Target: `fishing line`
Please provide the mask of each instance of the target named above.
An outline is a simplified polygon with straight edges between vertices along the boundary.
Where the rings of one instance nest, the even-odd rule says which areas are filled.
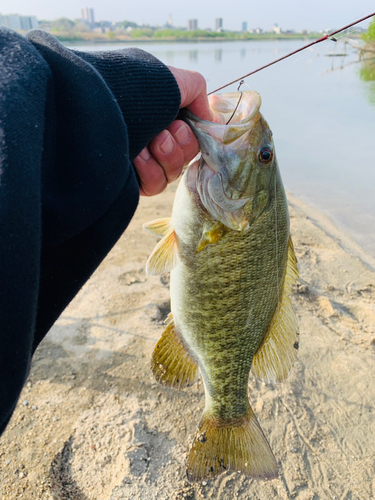
[[[208,93],[210,95],[229,86],[254,74],[291,56],[312,46],[328,39],[332,41],[337,42],[337,38],[333,36],[371,17],[375,16],[375,12],[347,25],[342,28],[324,36],[284,56],[255,70],[228,83]]]
[[[360,32],[358,28],[354,28],[345,33],[343,33],[340,35],[336,37],[338,41],[342,41],[344,39],[342,38],[347,38],[356,33],[358,33]]]
[[[242,82],[244,82],[243,85],[247,87],[249,91],[250,89],[251,91],[251,89],[249,85],[242,80]]]
[[[284,71],[287,71],[288,70],[299,61],[301,60],[301,57],[300,57],[296,59],[295,60],[290,62],[290,63],[286,68],[285,66]],[[281,72],[281,68],[280,66],[280,70]]]

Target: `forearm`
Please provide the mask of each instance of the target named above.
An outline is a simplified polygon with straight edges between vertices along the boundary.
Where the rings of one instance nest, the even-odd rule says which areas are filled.
[[[154,58],[133,52],[113,56],[79,54],[68,50],[49,34],[35,31],[28,34],[28,40],[8,30],[0,30],[0,234],[1,280],[0,299],[0,433],[3,431],[13,411],[29,369],[32,353],[54,322],[111,249],[126,228],[138,204],[139,189],[131,161],[152,137],[170,124],[178,112],[180,101],[178,86],[167,68]]]

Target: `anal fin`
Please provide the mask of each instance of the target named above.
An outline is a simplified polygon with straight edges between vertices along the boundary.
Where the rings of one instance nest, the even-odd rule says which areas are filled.
[[[166,321],[167,325],[161,337],[157,343],[154,349],[151,360],[151,368],[157,381],[165,385],[175,388],[180,389],[191,386],[197,381],[199,374],[198,363],[192,357],[178,336],[175,329],[172,314],[169,314]]]
[[[289,297],[291,293],[291,286],[295,283],[298,276],[297,260],[295,256],[292,240],[289,237],[288,252],[288,258],[283,290],[281,295],[280,302],[277,307],[265,338],[263,342],[254,357],[252,367],[252,372],[256,378],[265,382],[278,383],[282,382],[287,378],[294,362],[297,356],[299,345],[299,333],[297,319]]]
[[[248,413],[242,418],[234,422],[227,422],[215,420],[207,412],[203,413],[201,421],[190,451],[187,468],[187,476],[189,481],[199,481],[205,478],[213,477],[227,470],[239,471],[253,478],[264,479],[276,478],[278,474],[276,460],[257,420],[249,405]]]

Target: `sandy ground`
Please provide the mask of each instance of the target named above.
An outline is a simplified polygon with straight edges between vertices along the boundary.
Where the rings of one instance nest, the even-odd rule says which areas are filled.
[[[375,262],[317,212],[290,196],[292,232],[301,275],[293,299],[301,330],[300,355],[288,380],[279,386],[261,384],[250,377],[249,390],[252,405],[276,456],[280,478],[266,482],[251,480],[236,472],[226,473],[211,481],[190,485],[185,481],[185,461],[204,403],[202,383],[180,392],[156,385],[149,369],[149,361],[153,346],[163,331],[163,321],[169,311],[168,276],[146,278],[144,271],[145,260],[156,242],[155,237],[141,230],[141,223],[169,215],[176,186],[172,185],[165,194],[151,199],[143,199],[131,225],[108,257],[51,330],[35,355],[30,376],[10,425],[0,441],[0,489],[3,499],[73,500],[228,499],[366,500],[375,498]]]

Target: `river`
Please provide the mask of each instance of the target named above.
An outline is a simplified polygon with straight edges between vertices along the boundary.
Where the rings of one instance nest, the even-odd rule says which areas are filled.
[[[243,89],[250,88],[258,91],[262,97],[262,111],[273,132],[278,159],[285,187],[296,196],[319,209],[360,244],[364,250],[375,256],[375,112],[374,83],[360,78],[361,64],[357,64],[358,54],[349,44],[344,44],[345,38],[335,43],[329,40],[273,66],[247,79]],[[216,88],[298,48],[306,42],[298,41],[251,41],[192,43],[156,43],[138,44],[139,47],[153,54],[168,65],[199,71],[206,77],[209,91]],[[82,45],[68,45],[78,50],[114,50],[129,46],[128,44]],[[237,89],[235,84],[225,91]]]

